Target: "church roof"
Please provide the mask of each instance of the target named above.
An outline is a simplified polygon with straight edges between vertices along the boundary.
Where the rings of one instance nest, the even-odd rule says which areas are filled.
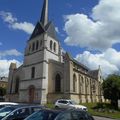
[[[46,32],[49,36],[53,38],[57,41],[58,41],[55,29],[53,22],[49,22],[45,27],[41,24],[43,23],[38,22],[36,25],[36,26],[30,38],[30,41],[33,37],[34,38],[39,35],[40,35]]]
[[[54,22],[49,22],[48,17],[48,0],[44,0],[44,2],[41,15],[40,21],[38,21],[38,22],[35,27],[35,28],[30,38],[30,40],[33,38],[46,32],[49,36],[53,38],[57,41],[56,33],[54,24],[52,23]]]
[[[8,78],[6,77],[0,77],[0,81],[7,82],[8,82]]]
[[[72,57],[67,51],[66,54],[71,61],[80,67],[81,67],[86,70],[87,70],[87,74],[92,77],[96,79],[98,79],[99,72],[100,68],[95,70],[91,70],[86,66],[83,64],[79,62],[73,58]]]
[[[30,38],[31,39],[39,35],[40,35],[45,32],[45,30],[41,23],[39,21],[36,25],[36,26]]]
[[[72,61],[79,66],[87,70],[88,72],[89,70],[89,68],[76,60],[73,58],[72,57],[69,53],[66,53],[70,59]]]
[[[40,21],[44,27],[45,26],[48,24],[48,0],[44,0],[44,2],[41,15]]]
[[[89,75],[95,77],[93,78],[98,78],[99,70],[99,69],[95,70],[92,70],[88,72]]]
[[[88,67],[74,59],[73,58],[73,62],[80,66],[88,71],[90,69]]]
[[[56,32],[53,22],[49,22],[45,27],[45,29],[49,36],[50,36],[56,40],[57,40]]]

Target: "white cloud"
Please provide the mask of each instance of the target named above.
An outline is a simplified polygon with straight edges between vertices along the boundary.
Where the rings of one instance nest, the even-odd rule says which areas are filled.
[[[4,21],[4,22],[8,23],[9,27],[13,29],[21,30],[29,34],[31,34],[32,33],[34,29],[34,25],[30,23],[26,22],[18,22],[17,18],[13,17],[12,13],[3,11],[0,11],[0,15]]]
[[[64,34],[60,32],[58,27],[55,27],[55,31],[62,37],[66,36]]]
[[[104,77],[109,76],[107,75],[112,74],[117,72],[117,73],[119,72],[120,74],[120,63],[119,65],[120,61],[119,63],[120,59],[120,52],[119,52],[114,49],[110,48],[105,51],[105,52],[97,54],[93,54],[88,51],[84,51],[83,54],[79,54],[75,56],[77,57],[74,59],[76,59],[90,68],[94,70],[94,69],[98,69],[99,64],[100,65],[102,70],[102,73]]]
[[[55,31],[58,33],[60,33],[58,27],[55,27]]]
[[[11,63],[16,63],[18,68],[22,63],[19,62],[19,61],[12,59],[14,60],[0,60],[0,76],[4,76],[8,77],[9,69]]]
[[[0,57],[11,56],[21,56],[23,54],[21,53],[15,49],[10,49],[12,50],[0,51]]]
[[[18,68],[22,63],[17,60],[13,59],[11,60],[7,60],[7,58],[5,57],[12,56],[20,56],[23,54],[21,53],[15,49],[10,49],[12,50],[0,51],[0,76],[6,76],[7,78],[9,70],[9,69],[11,62],[18,64],[17,65]]]
[[[70,15],[66,15],[65,18],[65,26],[64,28],[68,36],[66,37],[65,42],[66,44],[70,45],[83,47],[87,47],[91,49],[95,49],[104,50],[110,48],[113,44],[120,43],[120,30],[119,26],[120,22],[120,0],[100,0],[98,5],[97,5],[92,9],[92,13],[90,17],[84,14],[77,13],[77,14]]]
[[[33,24],[25,22],[21,23],[15,23],[11,26],[13,29],[17,29],[25,31],[26,33],[31,34],[33,32],[34,28]]]

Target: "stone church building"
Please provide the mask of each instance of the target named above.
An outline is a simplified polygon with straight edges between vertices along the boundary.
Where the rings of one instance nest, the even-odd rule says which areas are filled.
[[[44,104],[47,103],[51,103],[55,102],[55,100],[63,98],[75,100],[77,103],[92,102],[97,102],[102,100],[102,96],[101,85],[102,81],[100,68],[97,70],[91,70],[87,67],[74,59],[67,52],[63,54],[61,48],[59,41],[57,38],[54,24],[50,21],[48,19],[48,0],[44,0],[41,16],[40,20],[37,23],[34,30],[29,39],[27,42],[26,48],[25,48],[23,64],[18,68],[17,68],[15,63],[11,63],[9,70],[8,86],[8,90],[7,99],[9,101],[19,102],[36,103]]]

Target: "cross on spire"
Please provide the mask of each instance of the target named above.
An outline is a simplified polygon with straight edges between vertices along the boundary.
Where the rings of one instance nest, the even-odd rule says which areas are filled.
[[[48,21],[48,0],[44,0],[44,2],[41,15],[40,21],[43,25],[43,26],[47,25]]]

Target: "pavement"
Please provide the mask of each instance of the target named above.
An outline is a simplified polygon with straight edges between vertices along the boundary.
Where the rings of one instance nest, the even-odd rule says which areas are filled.
[[[93,116],[95,120],[120,120],[120,119],[112,119],[103,117]]]

